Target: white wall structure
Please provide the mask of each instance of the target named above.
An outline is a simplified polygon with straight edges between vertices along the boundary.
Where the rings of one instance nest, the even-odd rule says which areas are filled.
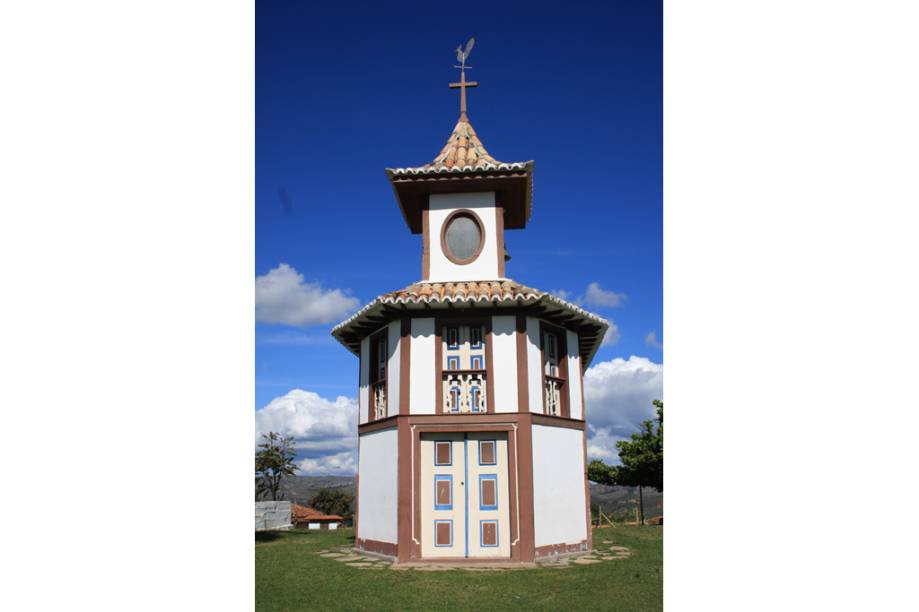
[[[518,412],[516,336],[516,316],[493,316],[492,321],[492,344],[493,376],[489,383],[493,385],[494,391],[495,412]]]
[[[255,504],[255,531],[268,530],[286,530],[292,527],[291,501],[257,501]]]
[[[567,359],[569,404],[569,417],[575,419],[584,419],[583,402],[581,394],[581,375],[580,356],[578,352],[578,337],[576,333],[569,330],[567,333],[567,347],[568,355]]]
[[[530,412],[543,413],[542,365],[540,329],[540,322],[537,318],[527,317],[526,323],[527,331],[527,363],[529,406]]]
[[[387,332],[388,336],[387,341],[388,358],[387,359],[387,415],[391,416],[399,414],[400,399],[400,374],[401,356],[400,351],[401,321],[397,320],[389,323]]]
[[[582,543],[587,538],[586,521],[585,472],[582,431],[574,429],[533,425],[533,470],[535,546]]]
[[[436,398],[435,341],[435,318],[413,318],[411,322],[410,379],[409,409],[411,414],[434,414],[436,409]]]
[[[431,282],[450,281],[490,280],[499,278],[498,261],[497,217],[494,192],[474,193],[433,194],[429,196],[429,240],[430,260],[429,277]],[[451,212],[458,209],[468,209],[476,213],[481,221],[484,234],[484,245],[477,259],[465,265],[455,264],[444,255],[441,246],[441,235],[444,222]]]
[[[368,336],[361,340],[359,372],[359,423],[363,424],[368,421],[369,401],[369,346],[370,340]]]
[[[366,434],[359,437],[359,470],[358,497],[365,506],[358,507],[358,538],[391,543],[397,543],[398,459],[397,432],[395,428]]]

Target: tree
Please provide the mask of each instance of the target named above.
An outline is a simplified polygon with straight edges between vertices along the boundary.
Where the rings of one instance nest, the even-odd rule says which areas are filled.
[[[639,490],[639,504],[640,524],[644,523],[642,487],[651,486],[661,493],[663,489],[663,402],[655,399],[652,404],[656,407],[657,416],[655,429],[655,420],[645,420],[640,431],[631,435],[631,440],[622,440],[617,443],[621,465],[617,466],[609,466],[598,460],[592,461],[588,469],[588,478],[601,484],[627,486],[637,486]]]
[[[309,505],[319,511],[325,514],[338,515],[346,519],[351,519],[353,514],[351,509],[354,498],[354,496],[340,489],[333,489],[325,488],[318,491],[309,501]]]
[[[256,497],[270,496],[271,500],[277,500],[284,495],[279,491],[283,477],[293,475],[298,468],[293,462],[295,455],[293,447],[294,441],[292,437],[279,435],[273,431],[262,435],[262,441],[258,446],[255,457],[256,485]]]

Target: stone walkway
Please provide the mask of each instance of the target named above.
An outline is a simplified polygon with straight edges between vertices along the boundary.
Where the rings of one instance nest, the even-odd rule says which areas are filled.
[[[594,548],[590,553],[545,558],[532,563],[514,563],[500,562],[470,565],[457,564],[417,563],[394,564],[389,560],[362,554],[352,548],[343,547],[318,551],[319,556],[341,562],[348,566],[361,570],[379,570],[388,569],[405,571],[410,570],[426,572],[460,570],[464,571],[487,572],[516,571],[537,568],[565,568],[574,565],[587,565],[629,558],[632,553],[627,547],[617,546],[610,540],[604,540],[600,543],[595,543]]]

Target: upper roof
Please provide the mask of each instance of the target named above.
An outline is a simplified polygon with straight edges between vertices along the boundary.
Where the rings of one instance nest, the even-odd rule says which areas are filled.
[[[541,318],[577,332],[579,339],[578,351],[587,367],[598,349],[609,325],[606,320],[556,296],[508,279],[498,280],[436,283],[420,281],[400,290],[381,295],[331,330],[332,335],[348,349],[359,356],[361,340],[390,321],[402,318],[410,311],[428,311],[427,316],[434,316],[430,311],[463,308],[473,311],[488,308],[528,307],[526,313],[530,316]]]
[[[332,520],[343,521],[343,517],[336,515],[326,515],[315,509],[297,504],[291,504],[292,519],[295,521],[307,521]]]
[[[428,203],[427,196],[433,193],[448,193],[494,191],[496,195],[496,203],[505,209],[505,229],[518,229],[524,227],[531,214],[533,161],[507,163],[499,161],[490,155],[477,135],[467,116],[462,114],[457,122],[446,143],[432,162],[418,167],[387,168],[386,171],[406,222],[413,234],[422,232],[422,212]]]

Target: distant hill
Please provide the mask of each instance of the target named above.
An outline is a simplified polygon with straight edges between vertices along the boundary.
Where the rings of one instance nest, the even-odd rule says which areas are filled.
[[[353,495],[355,491],[356,477],[324,476],[293,476],[285,479],[282,485],[285,499],[305,506],[315,493],[324,488],[343,489]],[[633,520],[638,504],[638,487],[629,487],[609,486],[591,483],[590,488],[591,502],[599,504],[605,514],[617,517],[628,517]],[[650,488],[643,488],[645,514],[647,518],[663,515],[663,495]]]
[[[308,505],[309,500],[315,493],[324,488],[337,489],[343,489],[353,495],[355,491],[355,477],[324,476],[294,476],[283,479],[281,489],[284,495],[282,499],[303,505]]]

